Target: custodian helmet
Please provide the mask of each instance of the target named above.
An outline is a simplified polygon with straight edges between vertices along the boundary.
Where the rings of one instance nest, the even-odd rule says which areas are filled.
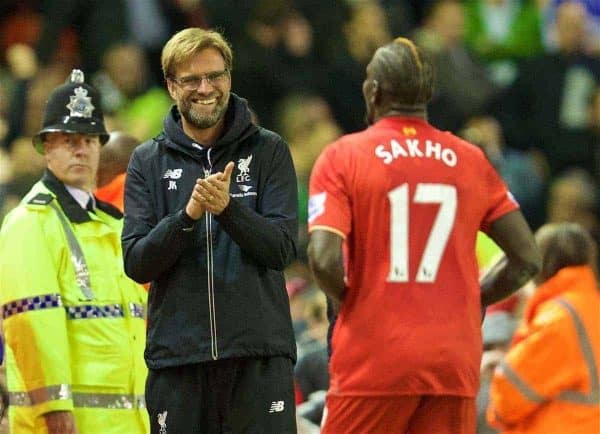
[[[54,132],[80,133],[98,135],[102,144],[106,143],[109,137],[104,125],[104,121],[99,92],[92,86],[84,82],[84,73],[80,70],[74,69],[65,83],[52,91],[45,106],[42,128],[33,138],[33,144],[39,153],[43,153],[42,138],[45,133]]]

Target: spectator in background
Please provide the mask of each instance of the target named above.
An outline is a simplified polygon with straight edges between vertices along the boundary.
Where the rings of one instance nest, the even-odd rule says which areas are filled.
[[[121,132],[111,132],[109,139],[100,152],[100,156],[95,194],[99,199],[111,204],[117,208],[122,212],[124,211],[124,191],[126,172],[130,157],[133,151],[140,143],[136,138]]]
[[[5,147],[10,148],[14,140],[22,136],[29,137],[35,134],[41,122],[46,97],[54,87],[58,86],[70,70],[73,63],[73,58],[66,54],[60,60],[46,66],[42,75],[38,71],[38,66],[33,49],[25,44],[15,44],[6,51],[6,59],[13,81],[8,95],[10,99],[7,114],[8,130],[4,138]]]
[[[588,37],[585,43],[585,51],[591,55],[600,55],[600,3],[596,0],[576,0],[586,8],[588,20],[587,25],[587,33]],[[556,29],[554,24],[558,7],[562,4],[574,0],[544,0],[540,3],[545,3],[542,8],[544,43],[547,51],[553,51],[558,48],[557,43]]]
[[[559,50],[554,53],[548,53],[523,61],[519,69],[519,76],[507,95],[498,106],[498,118],[502,122],[507,142],[512,146],[524,149],[535,147],[543,152],[549,164],[550,177],[556,176],[564,169],[575,165],[594,173],[594,143],[590,140],[589,123],[589,101],[596,87],[600,85],[600,59],[592,57],[584,53],[583,49],[586,38],[586,12],[583,5],[573,0],[560,5],[557,12],[556,24]]]
[[[516,332],[507,355],[495,372],[490,391],[491,402],[488,411],[488,420],[504,434],[560,434],[571,433],[594,434],[600,432],[599,372],[600,368],[600,296],[595,269],[597,246],[584,228],[574,223],[545,224],[535,235],[543,257],[542,269],[534,280],[537,287],[533,296],[526,304],[523,320]]]
[[[294,370],[294,374],[298,400],[301,404],[297,408],[297,414],[315,424],[319,425],[322,419],[326,392],[329,386],[329,382],[327,337],[329,325],[327,314],[327,302],[323,293],[312,286],[303,296],[304,302],[304,317],[307,323],[307,328],[297,340],[298,350],[298,360]]]
[[[549,223],[572,222],[577,223],[590,232],[593,238],[600,243],[600,216],[599,210],[600,191],[593,179],[588,173],[578,168],[574,168],[563,173],[552,182],[549,187],[547,206],[547,220]]]
[[[245,37],[240,39],[237,51],[245,54],[236,58],[236,66],[232,72],[232,79],[237,84],[239,93],[248,99],[261,122],[266,128],[273,128],[275,123],[273,106],[290,92],[317,89],[318,79],[322,73],[314,55],[313,34],[312,26],[290,0],[259,0],[253,10],[245,27]]]
[[[112,206],[96,199],[91,193],[95,180],[101,145],[108,139],[103,120],[98,91],[83,81],[83,72],[74,69],[68,82],[56,88],[50,95],[44,115],[43,127],[32,141],[37,151],[44,155],[47,168],[41,180],[35,184],[17,208],[7,215],[0,230],[0,298],[3,310],[3,326],[7,351],[8,383],[11,399],[9,415],[12,432],[27,434],[70,434],[100,432],[108,434],[145,434],[149,429],[143,394],[147,371],[143,361],[145,294],[141,287],[124,275],[120,239],[122,214]]]
[[[380,0],[380,3],[383,8],[389,24],[390,34],[393,35],[405,35],[410,33],[416,26],[417,22],[422,22],[421,17],[417,15],[420,11],[418,6],[415,6],[420,3],[421,7],[427,8],[432,0],[423,0],[419,1],[413,0],[408,0],[399,2],[396,0]]]
[[[46,166],[44,158],[35,151],[31,144],[31,140],[27,138],[21,138],[14,141],[9,153],[7,153],[0,170],[0,218],[17,205],[30,189],[32,184],[36,182],[42,175]]]
[[[119,44],[109,48],[104,55],[102,69],[93,78],[94,83],[103,95],[102,103],[105,110],[110,116],[113,130],[121,130],[131,135],[141,142],[157,135],[162,129],[163,114],[171,107],[172,101],[164,88],[153,84],[148,74],[148,67],[143,50],[138,46],[131,44]]]
[[[367,0],[362,2],[358,2],[353,8],[352,13],[349,20],[344,28],[348,49],[352,57],[361,65],[367,65],[376,49],[388,42],[392,39],[392,35],[389,29],[389,25],[383,8],[378,0]]]
[[[589,124],[591,136],[591,143],[592,141],[595,155],[595,168],[592,172],[595,177],[598,188],[600,189],[600,86],[597,86],[590,99],[589,110]]]
[[[468,118],[485,110],[491,104],[499,89],[490,79],[483,65],[469,53],[463,41],[465,32],[464,11],[464,6],[459,0],[438,0],[431,5],[425,18],[422,26],[416,29],[413,36],[416,43],[430,56],[436,70],[435,85],[435,94],[428,108],[428,114],[431,122],[443,130],[456,131],[463,126]]]
[[[37,42],[39,36],[41,17],[39,13],[40,6],[39,1],[31,0],[6,0],[1,2],[0,9],[0,56],[3,60],[0,64],[0,120],[2,132],[0,136],[0,145],[6,149],[20,133],[18,126],[23,120],[24,93],[26,92],[26,81],[37,72],[37,61],[33,47]]]
[[[166,13],[166,4],[171,3],[177,4],[182,2],[167,2],[163,0],[122,0],[124,4],[126,13],[128,33],[132,42],[147,55],[149,60],[146,73],[149,79],[152,84],[158,84],[162,82],[162,76],[159,66],[161,49],[171,33],[169,17]],[[149,67],[149,65],[155,66],[157,67]]]
[[[356,83],[362,79],[365,68],[377,48],[393,39],[388,19],[382,6],[378,0],[366,0],[368,1],[351,2],[347,18],[341,29],[339,37],[345,45],[339,47],[339,51],[331,56],[336,59],[335,63],[331,64],[328,75],[321,74],[325,80],[319,91],[324,95],[331,106],[335,117],[345,133],[357,131],[365,126],[364,111],[364,102]]]
[[[41,68],[53,62],[54,56],[65,48],[59,45],[61,33],[70,28],[75,31],[82,69],[90,74],[95,73],[101,66],[100,62],[108,48],[127,39],[128,33],[125,4],[123,0],[106,0],[89,2],[78,0],[43,0],[41,10],[42,28],[36,48],[36,52]]]
[[[327,390],[329,382],[327,363],[328,359],[327,350],[327,339],[328,321],[326,312],[327,306],[324,294],[312,287],[302,294],[304,311],[303,316],[306,321],[306,329],[299,337],[297,342],[298,348],[298,361],[295,368],[295,378],[302,394],[305,401],[314,391]]]
[[[537,272],[539,257],[530,229],[498,174],[480,149],[428,124],[426,106],[433,93],[433,67],[409,39],[399,38],[377,50],[368,66],[362,88],[370,127],[359,133],[344,136],[323,150],[311,174],[309,204],[309,261],[317,282],[339,312],[333,331],[330,382],[322,434],[384,432],[392,425],[397,432],[453,434],[474,432],[476,425],[476,397],[481,355],[481,308],[510,295]],[[506,256],[479,282],[474,247],[477,230],[483,229],[506,251]]]
[[[310,173],[315,162],[325,145],[335,140],[342,134],[342,130],[335,120],[331,109],[326,100],[315,94],[309,94],[291,93],[282,101],[277,110],[277,129],[288,142],[298,179],[299,220],[299,258],[306,260],[304,253],[308,242],[307,223],[308,201],[308,188]]]
[[[31,59],[31,67],[26,68],[26,74],[18,75],[11,103],[11,114],[9,122],[9,134],[7,139],[9,144],[17,137],[23,134],[22,125],[31,120],[24,105],[30,91],[30,81],[38,76],[42,76],[42,81],[47,73],[47,69],[61,63],[67,69],[60,74],[63,78],[75,63],[82,66],[83,70],[92,75],[99,68],[102,57],[107,48],[128,37],[123,0],[90,1],[72,0],[42,0],[32,9],[39,12],[33,28],[41,28],[41,32],[35,32],[35,40],[22,41],[19,58]],[[45,95],[58,83],[53,83]],[[39,125],[38,121],[33,125]]]
[[[544,222],[545,212],[544,206],[545,184],[543,160],[543,155],[534,155],[534,151],[525,152],[509,148],[504,141],[501,124],[491,116],[475,116],[468,120],[461,134],[466,140],[480,147],[504,180],[517,201],[526,219],[531,227],[538,228]]]
[[[495,82],[504,87],[510,85],[516,77],[516,72],[517,61],[540,54],[543,50],[540,12],[535,0],[466,0],[465,4],[466,12],[466,44],[471,50],[488,64],[491,76]]]

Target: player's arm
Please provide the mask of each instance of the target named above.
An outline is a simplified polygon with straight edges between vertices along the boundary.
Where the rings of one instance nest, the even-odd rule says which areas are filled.
[[[344,277],[343,254],[342,248],[343,238],[335,232],[321,229],[316,229],[311,232],[308,248],[308,255],[310,267],[319,286],[331,299],[333,303],[334,310],[339,312],[339,307],[343,300],[345,289]]]
[[[481,288],[481,304],[485,307],[509,296],[521,287],[537,274],[541,266],[541,256],[533,235],[520,210],[514,210],[495,220],[491,225],[488,234],[503,251],[505,256],[488,271],[482,278],[480,282]]]

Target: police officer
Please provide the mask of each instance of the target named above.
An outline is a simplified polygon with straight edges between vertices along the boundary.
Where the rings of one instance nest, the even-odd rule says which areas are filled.
[[[19,205],[6,216],[0,231],[0,297],[6,343],[7,378],[10,404],[9,419],[12,433],[82,434],[135,434],[149,431],[143,396],[146,369],[142,358],[145,330],[144,313],[145,291],[124,275],[120,239],[123,217],[117,209],[96,199],[91,193],[95,185],[100,149],[109,137],[104,126],[99,92],[85,82],[82,71],[73,70],[68,80],[51,93],[45,109],[42,129],[33,139],[35,148],[46,158],[47,168],[41,180],[35,184]]]

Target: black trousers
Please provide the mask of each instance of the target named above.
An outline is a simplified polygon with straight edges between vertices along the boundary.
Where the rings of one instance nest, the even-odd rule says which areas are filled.
[[[151,434],[296,434],[296,427],[292,360],[286,357],[228,359],[161,369],[150,369],[146,384],[146,402],[150,418]]]

